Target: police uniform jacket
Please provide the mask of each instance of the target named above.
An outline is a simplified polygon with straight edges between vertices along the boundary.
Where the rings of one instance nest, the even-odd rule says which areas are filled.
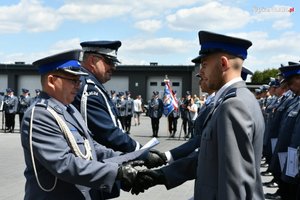
[[[127,101],[124,97],[123,99],[119,99],[117,103],[117,108],[120,116],[122,117],[126,116],[126,103]]]
[[[149,102],[149,117],[152,118],[161,118],[163,113],[163,103],[161,99],[159,98],[152,98]]]
[[[31,99],[29,96],[26,97],[22,95],[19,97],[19,102],[18,113],[24,113],[26,110],[30,105],[32,100]]]
[[[10,114],[16,113],[18,108],[18,98],[15,96],[10,96],[6,95],[4,98],[4,109],[5,113]]]
[[[292,117],[292,116],[296,118],[295,121],[295,125],[293,129],[289,131],[291,131],[291,138],[289,142],[289,147],[296,149],[300,147],[300,114],[299,109],[300,111],[300,105],[299,100],[300,102],[300,98],[298,95],[298,103],[297,107],[294,111],[290,113],[290,117]],[[292,177],[286,175],[287,162],[285,162],[285,165],[283,171],[281,175],[281,179],[286,182],[289,183],[295,184],[299,184],[299,177]],[[297,110],[298,108],[298,112]],[[297,175],[299,176],[299,174]]]
[[[260,165],[263,140],[264,122],[261,110],[257,101],[252,93],[248,90],[244,81],[239,81],[226,88],[222,95],[217,99],[213,114],[209,114],[205,123],[204,123],[199,151],[197,174],[194,197],[195,200],[211,200],[220,199],[224,200],[243,199],[255,200],[264,199],[264,195],[262,187],[260,172]]]
[[[129,98],[126,98],[126,114],[124,115],[128,116],[132,116],[134,112],[134,108],[132,107],[134,107],[133,103],[133,99]]]
[[[31,116],[32,106],[25,112],[24,118],[21,129],[21,140],[24,152],[26,167],[24,174],[26,178],[25,195],[25,200],[36,199],[66,199],[81,200],[86,199],[97,200],[105,198],[105,193],[110,193],[114,187],[115,180],[117,175],[118,168],[118,164],[114,163],[108,163],[104,164],[101,160],[119,155],[120,154],[93,141],[90,136],[82,118],[77,110],[72,105],[73,116],[55,100],[51,98],[45,93],[41,93],[41,97],[36,103],[33,117],[32,134],[32,145],[35,164],[41,186],[48,189],[54,186],[53,190],[49,192],[43,191],[39,186],[33,170],[33,166],[30,152],[29,129]],[[93,159],[88,160],[75,156],[71,150],[56,120],[47,109],[49,105],[65,122],[74,136],[76,142],[83,154],[86,153],[83,147],[84,138],[87,138],[90,145]],[[54,182],[57,177],[57,183]]]
[[[272,155],[273,154],[272,149],[271,139],[273,138],[277,138],[279,133],[279,131],[281,124],[282,117],[290,105],[291,104],[292,104],[294,100],[294,96],[292,92],[290,91],[289,91],[281,97],[279,98],[279,102],[275,108],[271,119],[270,120],[268,130],[267,138],[264,138],[267,146],[266,147],[266,151],[265,153],[266,159],[269,163],[271,161]]]
[[[300,110],[300,103],[299,98],[298,96],[293,99],[293,103],[289,105],[289,106],[284,114],[280,123],[281,125],[278,136],[276,145],[273,154],[269,168],[273,173],[273,175],[277,177],[280,176],[281,172],[280,163],[278,155],[279,152],[287,152],[288,147],[290,143],[292,134],[292,131],[294,128],[297,117]]]
[[[124,132],[120,123],[117,123],[118,112],[114,104],[109,97],[109,95],[102,84],[89,72],[83,68],[82,70],[88,73],[90,75],[82,77],[82,84],[80,89],[73,103],[73,104],[79,111],[81,106],[81,101],[82,95],[85,85],[87,85],[87,123],[88,127],[92,134],[92,137],[99,143],[105,146],[113,149],[117,151],[127,152],[131,152],[135,150],[140,144],[134,140]],[[111,115],[115,118],[116,123],[115,124]],[[107,105],[107,102],[110,105],[110,111]],[[101,90],[102,94],[98,91],[97,87]],[[112,114],[110,114],[111,109]]]

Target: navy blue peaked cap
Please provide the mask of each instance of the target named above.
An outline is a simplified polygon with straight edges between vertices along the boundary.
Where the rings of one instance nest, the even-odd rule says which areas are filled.
[[[57,54],[47,57],[41,59],[34,62],[33,63],[34,66],[38,67],[39,73],[43,75],[49,72],[59,70],[75,75],[89,75],[81,70],[80,67],[81,67],[80,62],[82,59],[82,51],[80,50],[70,50],[72,51],[68,51]]]
[[[242,67],[241,76],[244,81],[247,79],[247,75],[253,75],[253,72],[249,69],[246,67],[244,66]]]
[[[7,88],[6,91],[8,93],[13,92],[13,89],[9,88]]]
[[[24,93],[28,93],[30,91],[28,89],[22,88],[22,92]]]
[[[116,62],[120,62],[117,58],[117,52],[120,46],[121,46],[121,42],[119,41],[84,41],[86,42],[81,42],[80,44],[82,48],[83,52],[87,52],[96,53],[103,55],[111,59]]]
[[[300,75],[300,63],[290,62],[289,63],[287,66],[281,66],[279,69],[284,79],[287,79],[294,75]]]
[[[265,84],[263,85],[262,85],[258,88],[262,91],[260,92],[267,92],[268,91],[270,86]]]
[[[272,78],[270,78],[269,86],[272,87],[280,87],[280,83],[279,79],[275,78],[270,77]]]
[[[199,31],[198,35],[199,37],[199,42],[201,46],[201,48],[199,52],[199,56],[198,56],[191,61],[195,63],[199,63],[201,62],[201,58],[212,53],[223,52],[225,52],[231,55],[242,58],[243,60],[247,58],[247,50],[251,45],[252,47],[252,43],[251,41],[239,38],[223,35],[211,32],[205,31]]]

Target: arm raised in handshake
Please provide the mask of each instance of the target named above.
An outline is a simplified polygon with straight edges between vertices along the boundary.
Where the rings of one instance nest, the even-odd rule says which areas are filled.
[[[166,181],[163,172],[159,169],[152,170],[150,169],[146,169],[139,171],[136,177],[131,190],[131,193],[134,194],[138,195],[139,193],[143,193],[143,192],[151,187],[158,185],[164,185]]]

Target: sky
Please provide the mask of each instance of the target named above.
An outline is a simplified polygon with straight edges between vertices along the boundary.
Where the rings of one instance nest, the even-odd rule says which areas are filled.
[[[223,0],[217,1],[199,0],[72,0],[0,0],[0,63],[5,64],[19,62],[30,64],[38,59],[64,51],[80,48],[80,42],[95,40],[120,40],[122,45],[117,53],[122,65],[147,65],[151,62],[156,62],[160,65],[192,65],[191,60],[198,55],[200,49],[198,35],[199,30],[204,30],[251,40],[253,44],[248,51],[248,57],[245,61],[244,65],[253,71],[277,68],[289,61],[300,61],[300,1],[280,0]]]

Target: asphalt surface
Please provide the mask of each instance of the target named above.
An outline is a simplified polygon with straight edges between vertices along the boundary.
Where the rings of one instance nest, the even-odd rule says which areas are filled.
[[[21,144],[19,131],[18,116],[16,116],[16,126],[15,133],[4,133],[2,123],[0,126],[0,169],[0,200],[16,200],[23,199],[25,180],[23,173],[25,168],[24,158]],[[165,186],[156,186],[138,195],[134,195],[122,191],[120,196],[116,199],[125,200],[138,200],[136,199],[151,200],[163,199],[166,200],[185,200],[190,199],[193,195],[194,185],[194,181],[190,181],[170,190],[166,190]],[[180,130],[177,133],[174,139],[169,139],[169,136],[167,128],[167,118],[163,117],[160,121],[160,129],[158,135],[158,140],[161,142],[155,148],[161,151],[166,151],[182,144],[187,140],[182,139],[183,132],[180,138],[178,138]],[[150,118],[143,115],[141,117],[141,124],[137,126],[132,125],[131,132],[131,136],[142,144],[144,144],[152,138],[151,125]],[[268,188],[264,187],[264,193],[274,193],[277,188]],[[270,176],[262,176],[263,183],[269,181],[273,178]],[[178,122],[178,130],[181,126],[181,119]],[[2,122],[2,113],[0,113],[0,122]],[[260,168],[263,171],[267,168]]]

